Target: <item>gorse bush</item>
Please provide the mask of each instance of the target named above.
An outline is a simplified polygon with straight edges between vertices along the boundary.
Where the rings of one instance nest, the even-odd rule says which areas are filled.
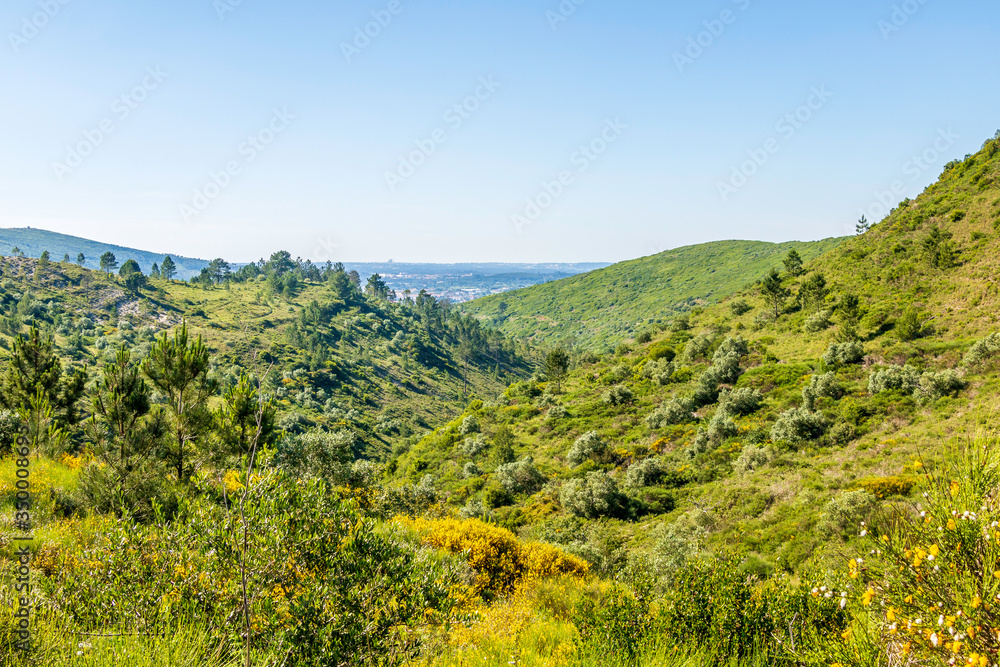
[[[874,631],[856,634],[857,641],[887,647],[890,654],[906,655],[911,664],[995,665],[997,642],[996,628],[1000,628],[1000,608],[996,604],[1000,590],[1000,550],[998,543],[1000,515],[996,491],[1000,484],[1000,457],[995,439],[979,438],[950,459],[954,462],[923,474],[923,495],[915,511],[894,511],[872,520],[864,531],[868,539],[863,559],[851,560],[848,570],[855,587],[848,598],[859,619],[857,626],[866,625]],[[926,471],[919,461],[914,466]]]
[[[590,431],[577,438],[567,455],[567,460],[571,466],[577,466],[588,460],[601,461],[608,453],[608,444],[604,442],[596,431]]]
[[[602,471],[589,472],[585,478],[568,480],[563,483],[559,496],[560,504],[569,512],[579,517],[591,519],[595,519],[606,516],[621,516],[627,511],[626,500],[619,491],[618,487],[614,480]]]
[[[434,519],[421,518],[413,520],[402,520],[403,524],[415,530],[426,544],[458,554],[463,554],[468,564],[476,572],[476,590],[480,592],[509,593],[524,577],[546,577],[560,574],[583,575],[588,571],[588,565],[583,560],[567,554],[551,545],[539,543],[522,543],[508,530],[486,524],[478,520]]]
[[[826,431],[827,423],[822,414],[816,413],[803,408],[793,408],[781,414],[771,431],[771,439],[776,442],[784,442],[796,445],[822,437]]]
[[[863,360],[865,355],[863,345],[859,342],[852,342],[832,343],[828,348],[822,359],[823,363],[828,367],[832,368],[859,363]]]

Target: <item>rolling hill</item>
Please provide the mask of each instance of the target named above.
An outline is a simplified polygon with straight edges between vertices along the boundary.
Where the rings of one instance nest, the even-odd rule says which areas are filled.
[[[584,274],[512,292],[482,298],[463,305],[464,310],[477,317],[492,322],[507,334],[541,345],[560,343],[578,344],[593,349],[606,349],[675,314],[699,305],[711,304],[757,280],[772,267],[778,267],[789,250],[794,249],[807,261],[839,245],[844,239],[827,239],[822,241],[775,243],[751,241],[721,241],[679,248],[648,257],[624,262]]]
[[[113,252],[120,266],[128,259],[133,259],[138,262],[144,273],[149,273],[153,263],[161,263],[165,254],[169,254],[177,267],[177,278],[184,280],[197,276],[208,264],[207,260],[195,259],[168,253],[157,253],[135,249],[34,228],[0,229],[0,255],[10,255],[15,247],[27,256],[37,258],[47,249],[53,261],[58,261],[68,254],[71,262],[76,262],[77,255],[82,252],[85,256],[84,266],[95,270],[99,269],[99,257],[106,252]]]

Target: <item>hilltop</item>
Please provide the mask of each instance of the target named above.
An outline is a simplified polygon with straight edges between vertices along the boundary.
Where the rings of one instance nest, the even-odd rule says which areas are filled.
[[[156,253],[82,238],[34,228],[0,229],[0,255],[11,255],[14,248],[18,249],[28,257],[39,257],[43,251],[48,250],[53,260],[59,260],[68,254],[71,262],[76,262],[78,254],[83,253],[85,257],[83,266],[95,270],[99,269],[99,258],[106,252],[112,252],[120,265],[131,259],[135,260],[147,275],[154,263],[161,264],[165,254],[169,254],[177,269],[177,278],[184,280],[197,276],[201,270],[210,263],[206,260],[190,258],[168,253]]]
[[[509,335],[530,340],[537,345],[576,344],[595,350],[605,350],[683,311],[713,303],[755,281],[772,266],[779,266],[784,256],[793,248],[807,261],[839,245],[844,239],[827,239],[822,241],[775,243],[752,241],[721,241],[679,248],[643,258],[619,263],[581,275],[512,292],[478,299],[463,306],[463,310],[493,324]]]

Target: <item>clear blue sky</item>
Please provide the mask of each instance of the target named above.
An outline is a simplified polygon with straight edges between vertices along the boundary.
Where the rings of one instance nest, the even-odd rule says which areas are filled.
[[[586,0],[578,5],[557,0],[364,0],[356,3],[301,0],[7,0],[0,8],[0,227],[32,226],[153,250],[245,262],[281,248],[312,259],[424,261],[618,261],[688,244],[720,239],[807,240],[847,234],[862,211],[879,214],[876,195],[898,181],[896,199],[917,194],[953,159],[974,151],[1000,127],[999,43],[1000,7],[995,2],[926,0],[888,1],[811,2],[731,0],[673,2]],[[750,178],[732,172],[755,154],[762,165],[743,165]],[[377,17],[386,25],[369,24],[370,42],[355,36]],[[928,151],[927,165],[907,161]],[[413,155],[419,141],[431,155]]]

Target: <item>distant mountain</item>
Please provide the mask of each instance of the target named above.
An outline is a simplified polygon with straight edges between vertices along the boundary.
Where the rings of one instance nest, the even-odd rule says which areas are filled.
[[[99,269],[99,256],[109,251],[115,254],[119,266],[129,259],[134,259],[140,266],[144,273],[149,273],[153,263],[161,263],[165,255],[169,253],[177,268],[177,279],[186,279],[200,274],[201,269],[209,264],[206,260],[190,258],[170,253],[150,252],[108,243],[100,242],[54,232],[27,227],[23,228],[0,229],[0,255],[9,256],[15,247],[29,257],[37,258],[47,249],[53,261],[60,261],[66,253],[75,264],[77,255],[82,252],[86,258],[84,266],[91,269]]]
[[[780,268],[786,254],[793,248],[807,261],[838,246],[844,240],[835,238],[812,242],[771,243],[756,241],[720,241],[679,248],[643,258],[623,262],[580,275],[519,290],[478,299],[462,306],[464,310],[478,317],[491,320],[507,334],[545,344],[557,341],[569,341],[593,348],[613,346],[664,318],[694,306],[711,304],[758,280],[773,267]]]

